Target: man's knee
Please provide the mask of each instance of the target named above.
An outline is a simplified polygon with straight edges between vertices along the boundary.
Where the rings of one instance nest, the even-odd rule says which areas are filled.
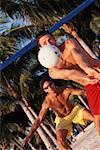
[[[57,134],[56,135],[58,143],[61,143],[62,141],[62,135],[61,131],[57,131]]]
[[[66,138],[68,133],[68,130],[62,129],[60,130],[58,130],[56,135],[57,137],[57,141],[60,142],[65,141]]]
[[[60,129],[62,130],[57,131],[57,136],[56,134],[57,138],[57,141],[61,149],[62,150],[71,150],[73,149],[69,146],[70,145],[66,143],[66,139],[68,132],[68,130],[64,129]]]

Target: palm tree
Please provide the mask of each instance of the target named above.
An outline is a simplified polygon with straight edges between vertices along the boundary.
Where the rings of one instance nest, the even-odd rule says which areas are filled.
[[[40,129],[42,128],[40,126],[37,130],[37,131],[39,134],[41,138],[45,144],[47,149],[50,150],[48,149],[52,150],[55,148],[50,144],[50,143],[44,132]],[[33,117],[30,112],[27,108],[24,103],[20,102],[20,104],[24,111],[30,120],[32,124],[34,121]]]
[[[42,29],[47,29],[68,13],[82,2],[82,0],[69,1],[71,0],[66,1],[54,0],[55,1],[47,0],[48,1],[36,0],[26,1],[18,0],[12,1],[14,0],[1,0],[0,7],[0,36],[1,34],[0,41],[0,53],[1,63],[4,61],[14,53],[19,50],[26,45],[33,39],[37,32],[38,32]],[[0,88],[1,93],[0,96],[2,97],[1,101],[2,113],[1,115],[3,118],[4,114],[12,113],[12,110],[15,111],[16,104],[20,101],[23,103],[21,105],[24,110],[26,114],[27,107],[24,109],[24,106],[29,106],[32,100],[33,103],[34,101],[34,106],[36,106],[36,108],[35,112],[39,112],[39,107],[37,106],[41,105],[41,103],[40,98],[41,100],[42,94],[39,89],[38,86],[38,78],[39,77],[35,76],[35,72],[42,69],[37,60],[37,51],[36,47],[22,57],[18,59],[4,70],[1,75],[2,79],[1,80],[2,85]],[[91,40],[89,37],[90,29],[88,25],[90,23],[84,23],[83,25],[83,20],[85,21],[86,20],[80,18],[88,17],[89,22],[92,15],[93,17],[93,14],[97,15],[98,4],[96,3],[90,8],[92,9],[87,9],[85,12],[81,13],[70,22],[77,27],[76,28],[80,29],[78,31],[82,38],[85,39],[88,44],[90,39],[91,42]],[[54,127],[51,126],[50,122],[49,125],[55,133]],[[58,30],[54,35],[54,36],[58,37]],[[35,98],[36,94],[38,98],[36,103]],[[32,119],[34,115],[34,119],[35,118],[35,114],[31,114]],[[12,129],[11,124],[8,129]],[[46,128],[43,129],[48,132]],[[1,145],[4,144],[2,140]],[[16,142],[15,140],[14,144],[17,145]],[[61,31],[59,35],[63,33]],[[93,47],[92,46],[91,43],[89,46]],[[7,140],[5,136],[6,141],[7,143],[8,138]],[[8,141],[10,143],[12,143],[12,141]],[[21,149],[20,145],[18,149]],[[27,100],[27,102],[22,100]],[[33,119],[30,120],[33,122]],[[92,34],[93,36],[94,38],[94,34]],[[16,134],[17,136],[17,132],[16,130]],[[49,136],[51,136],[50,134],[49,132]],[[28,118],[30,118],[29,115]],[[22,130],[24,130],[23,127]],[[56,143],[55,139],[54,140]]]
[[[24,102],[24,104],[21,100],[21,97],[19,96],[17,96],[17,94],[13,89],[8,82],[6,78],[5,78],[7,86],[8,84],[8,89],[7,87],[9,94],[10,92],[11,97],[12,95],[16,98],[19,98],[20,102],[18,101],[15,102],[18,103],[19,103],[25,112],[32,124],[34,120],[35,117],[36,119],[36,113],[30,108],[32,107],[28,107],[27,109],[28,104],[27,106],[24,105],[28,103],[27,102],[25,98],[23,96],[22,98]],[[43,132],[43,131],[39,129],[39,131],[38,131],[41,138],[44,142],[48,150],[49,147],[51,147],[48,140],[47,141],[47,137]],[[57,147],[58,147],[56,139],[55,139],[46,127],[42,124],[42,127],[51,139]],[[33,113],[33,117],[32,115]]]
[[[64,29],[64,31],[68,33],[74,37],[80,44],[85,50],[86,51],[90,54],[90,56],[96,59],[98,58],[93,54],[93,53],[91,49],[89,47],[77,33],[77,31],[75,31],[75,27],[74,27],[69,26],[71,25],[65,24],[60,28]]]
[[[57,143],[57,140],[55,138],[44,124],[42,122],[41,126],[47,134],[51,139],[56,147],[57,148],[59,149],[59,147]],[[37,118],[37,114],[35,113],[31,107],[28,107],[28,108],[34,117]]]

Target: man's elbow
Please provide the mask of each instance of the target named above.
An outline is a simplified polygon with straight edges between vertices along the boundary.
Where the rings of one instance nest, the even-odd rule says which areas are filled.
[[[56,79],[55,75],[51,72],[53,71],[48,71],[49,76],[53,79]]]
[[[48,71],[49,75],[52,79],[60,79],[60,77],[59,73],[55,72],[53,69],[49,69]]]
[[[75,71],[74,69],[72,70],[63,69],[59,69],[53,68],[55,69],[49,69],[48,72],[50,77],[54,79],[61,79],[66,80],[70,80],[73,78],[71,78],[73,75]]]
[[[72,49],[76,47],[77,45],[77,41],[75,39],[71,38],[67,40],[66,39],[65,46],[66,47],[68,47],[68,49]]]
[[[78,95],[86,95],[86,93],[84,89],[82,90],[80,90]]]

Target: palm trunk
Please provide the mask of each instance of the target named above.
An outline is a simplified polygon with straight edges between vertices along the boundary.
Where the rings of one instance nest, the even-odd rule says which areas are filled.
[[[48,120],[47,119],[45,123],[48,125],[49,125],[49,126],[54,133],[55,135],[56,133],[56,131],[54,127],[50,124]]]
[[[1,150],[6,150],[6,148],[4,144],[2,144],[1,148],[2,146]]]
[[[14,140],[11,140],[12,143],[17,147],[18,147],[19,150],[24,150],[24,148],[20,145],[22,144],[19,144],[18,140],[12,139]]]
[[[43,130],[39,127],[37,130],[37,131],[39,135],[43,141],[47,149],[48,150],[54,150],[54,147],[50,144],[49,140],[45,134],[44,134]],[[23,102],[20,102],[20,104],[25,113],[31,122],[32,124],[34,121],[35,120],[30,112]]]
[[[32,150],[36,150],[36,148],[30,143],[29,142],[29,146]],[[19,145],[23,140],[22,138],[17,136],[18,138]],[[29,134],[28,130],[27,133]],[[26,135],[27,135],[27,134],[26,133]]]
[[[14,150],[15,146],[15,144],[14,143],[10,143],[10,150]]]
[[[94,53],[93,53],[89,47],[90,46],[86,46],[88,45],[78,36],[76,38],[77,40],[87,53],[92,57],[96,59],[97,59],[97,58]]]
[[[87,47],[87,45],[79,36],[75,30],[76,29],[74,29],[70,26],[66,24],[65,24],[60,28],[63,28],[65,31],[66,32],[72,35],[80,44],[89,55],[94,58],[97,59],[97,58],[94,53],[93,53],[89,47],[88,45]]]
[[[36,150],[36,149],[30,142],[29,145],[30,146],[32,150]]]
[[[47,128],[42,122],[41,125],[41,126],[48,135],[52,140],[54,144],[57,148],[58,149],[59,149],[59,145],[57,144],[57,140],[55,138]],[[31,107],[28,107],[28,108],[34,117],[37,118],[37,114],[33,111]]]
[[[23,139],[21,137],[17,136],[18,140],[16,139],[20,145],[21,142],[22,144]],[[32,150],[36,150],[36,148],[30,143],[29,142],[29,146]],[[29,133],[31,127],[30,126],[29,131],[27,131],[25,130],[24,134],[27,136]],[[26,133],[27,134],[25,134],[25,133]]]
[[[88,110],[90,110],[87,104],[86,104],[81,96],[78,96],[79,99],[84,105]]]
[[[54,150],[54,147],[50,144],[49,140],[45,134],[44,134],[43,130],[39,127],[37,130],[37,131],[39,135],[43,141],[45,145],[48,150]],[[27,104],[26,100],[23,98],[24,103],[23,102],[20,101],[19,103],[24,111],[31,122],[32,123],[33,123],[35,119],[34,119],[32,115],[28,109],[27,106],[26,107]],[[9,84],[5,76],[5,79],[8,89],[9,94],[14,96],[16,99],[17,95],[17,94]],[[26,105],[25,104],[23,104],[26,102]]]

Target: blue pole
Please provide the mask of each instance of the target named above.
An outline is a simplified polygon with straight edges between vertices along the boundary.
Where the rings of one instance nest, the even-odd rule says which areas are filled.
[[[87,7],[92,3],[96,1],[94,0],[87,0],[85,1],[73,10],[67,15],[64,17],[58,22],[53,25],[48,31],[52,33],[53,32],[56,30],[65,23],[69,21],[70,20],[79,13]]]
[[[67,22],[75,16],[80,12],[86,8],[87,7],[94,2],[96,1],[94,0],[87,0],[85,1],[73,10],[67,15],[58,22],[53,25],[49,30],[48,28],[48,31],[53,32],[56,30],[62,25]],[[0,65],[0,71],[2,71],[4,69],[10,64],[15,61],[15,60],[23,55],[30,50],[36,45],[36,41],[35,40],[31,42],[26,46],[19,51],[14,54],[11,56],[1,64]]]
[[[36,45],[36,41],[35,40],[31,42],[19,51],[18,51],[7,59],[7,60],[4,61],[4,63],[0,64],[0,69],[1,71],[6,68],[6,67],[18,58],[20,57],[30,50]]]

